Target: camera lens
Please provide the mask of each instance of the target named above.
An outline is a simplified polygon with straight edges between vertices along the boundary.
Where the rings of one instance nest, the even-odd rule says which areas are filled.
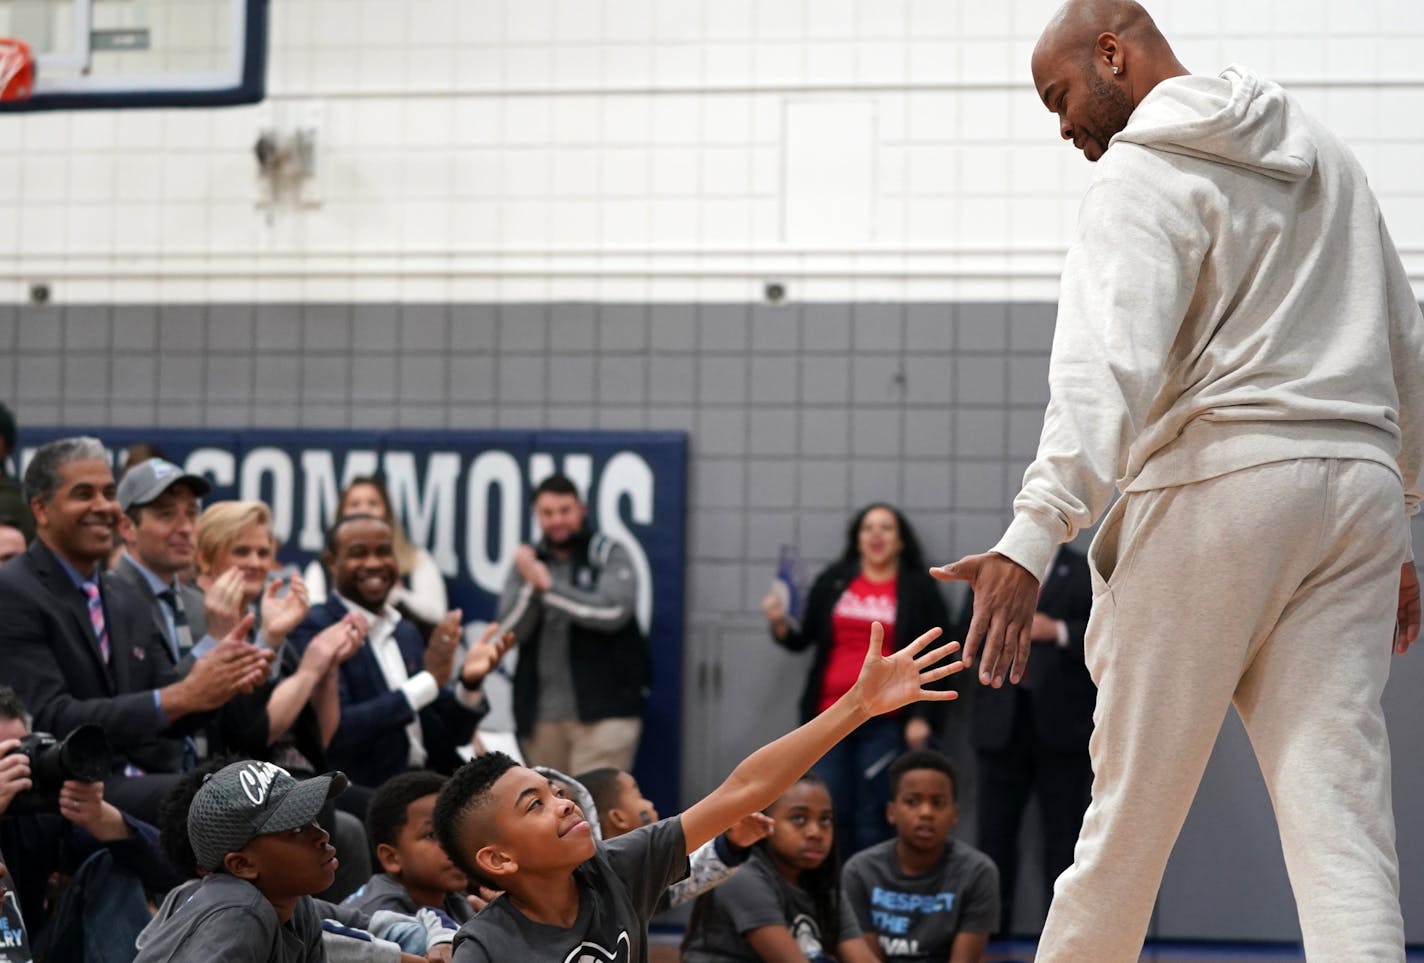
[[[83,725],[74,730],[58,747],[61,765],[66,774],[66,778],[87,782],[101,782],[109,773],[112,763],[110,746],[101,727],[94,725]]]

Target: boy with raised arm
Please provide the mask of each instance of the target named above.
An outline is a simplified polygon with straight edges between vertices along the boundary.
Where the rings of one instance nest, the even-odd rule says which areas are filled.
[[[456,772],[438,798],[434,820],[446,851],[469,876],[505,891],[459,930],[455,940],[454,963],[492,963],[523,958],[562,960],[587,958],[620,963],[646,963],[647,924],[666,888],[686,874],[688,855],[748,813],[765,808],[797,780],[826,751],[868,719],[919,700],[953,700],[955,693],[926,687],[962,668],[960,662],[941,664],[959,648],[956,641],[928,650],[941,631],[934,628],[889,657],[882,656],[883,627],[875,622],[865,660],[855,685],[826,711],[745,759],[716,790],[679,815],[659,821],[597,844],[578,806],[552,788],[548,779],[498,753],[482,756]]]

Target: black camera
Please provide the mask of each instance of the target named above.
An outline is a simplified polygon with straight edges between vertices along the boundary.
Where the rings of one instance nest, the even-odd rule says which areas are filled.
[[[96,725],[86,724],[78,727],[61,740],[48,733],[37,732],[26,735],[11,753],[24,753],[30,760],[32,788],[14,797],[7,808],[5,814],[55,812],[59,811],[59,794],[64,781],[99,782],[111,772],[113,762],[112,751],[102,728]]]

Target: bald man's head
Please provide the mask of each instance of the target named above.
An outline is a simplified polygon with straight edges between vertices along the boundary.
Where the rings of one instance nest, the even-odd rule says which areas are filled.
[[[1046,107],[1059,116],[1060,134],[1081,150],[1090,161],[1097,161],[1107,149],[1112,137],[1124,128],[1137,105],[1162,79],[1187,73],[1145,9],[1133,0],[1070,0],[1055,13],[1036,44],[1030,64],[1036,88]]]

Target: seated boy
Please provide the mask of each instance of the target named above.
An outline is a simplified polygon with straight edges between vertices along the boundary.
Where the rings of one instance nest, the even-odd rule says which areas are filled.
[[[998,871],[986,854],[948,837],[958,820],[956,776],[947,757],[931,749],[906,752],[893,762],[889,771],[891,797],[885,813],[897,836],[854,855],[842,870],[842,892],[870,942],[883,960],[924,962],[980,963],[990,934],[997,929],[999,914]]]
[[[312,902],[323,925],[323,942],[328,963],[419,963],[428,951],[436,959],[435,947],[442,948],[447,959],[454,930],[432,912],[413,918],[407,914],[387,913],[365,914],[350,906],[339,906],[315,897]],[[228,755],[208,760],[181,776],[160,805],[158,844],[164,858],[186,880],[168,891],[145,929],[137,937],[136,948],[143,949],[149,941],[201,886],[209,871],[200,869],[189,838],[188,820],[191,801],[207,778],[237,760]]]
[[[218,956],[225,961],[326,961],[322,946],[322,926],[311,897],[331,885],[338,863],[328,834],[315,820],[325,803],[348,787],[347,777],[338,772],[299,781],[275,764],[248,760],[232,763],[211,776],[196,792],[189,810],[188,833],[198,869],[208,874],[194,892],[146,941],[135,963],[209,963]]]
[[[435,834],[432,815],[437,797],[447,778],[431,771],[417,770],[395,775],[376,790],[369,801],[366,818],[367,833],[382,871],[344,902],[366,913],[388,910],[414,915],[420,907],[430,908],[445,918],[453,931],[475,914],[466,898],[467,876],[450,861]]]
[[[956,694],[925,687],[963,668],[961,662],[939,665],[959,647],[954,642],[926,651],[941,631],[934,628],[889,657],[882,656],[883,627],[873,624],[868,652],[855,685],[825,712],[745,759],[717,789],[678,816],[644,826],[604,843],[596,842],[579,808],[564,795],[555,793],[548,779],[496,752],[480,757],[454,773],[436,804],[435,823],[447,853],[468,875],[506,891],[456,933],[454,963],[502,963],[522,959],[570,959],[574,953],[621,963],[647,963],[647,924],[667,887],[687,874],[687,856],[747,813],[763,809],[790,787],[822,754],[868,719],[922,699],[949,700]]]
[[[681,906],[729,878],[748,858],[751,846],[769,834],[774,824],[770,817],[758,812],[744,816],[728,829],[689,855],[688,876],[668,889],[657,911]],[[610,840],[657,821],[658,813],[653,803],[644,797],[636,780],[630,773],[612,767],[593,770],[577,777],[577,782],[586,789],[597,811],[597,822],[593,824],[596,838]]]

